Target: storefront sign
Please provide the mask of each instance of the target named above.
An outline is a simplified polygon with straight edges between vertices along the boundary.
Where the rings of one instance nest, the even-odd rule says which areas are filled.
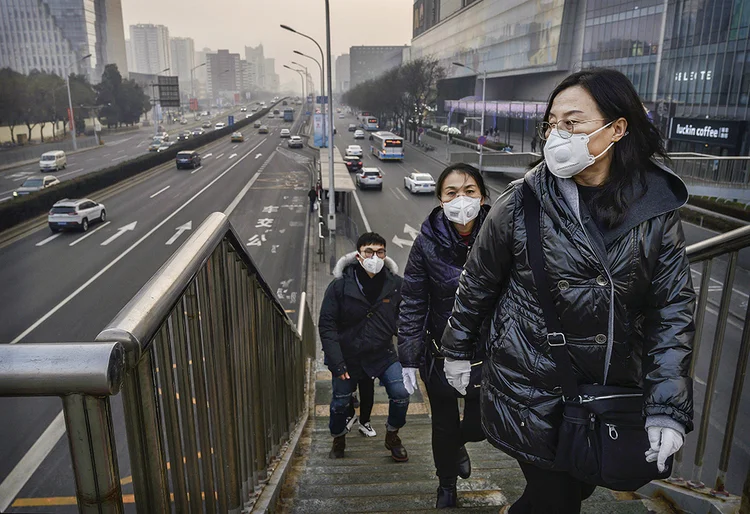
[[[744,121],[720,120],[694,118],[681,118],[673,117],[670,122],[670,129],[669,134],[670,139],[695,142],[713,145],[736,148],[739,144],[744,127]]]

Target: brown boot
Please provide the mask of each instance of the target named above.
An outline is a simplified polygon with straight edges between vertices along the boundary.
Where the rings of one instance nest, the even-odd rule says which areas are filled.
[[[346,445],[345,439],[346,435],[345,434],[337,437],[334,437],[331,451],[329,453],[329,458],[333,459],[344,458],[344,453]]]
[[[386,449],[390,450],[393,460],[397,462],[404,462],[408,461],[408,455],[398,435],[398,430],[394,431],[390,431],[386,431],[385,445]]]

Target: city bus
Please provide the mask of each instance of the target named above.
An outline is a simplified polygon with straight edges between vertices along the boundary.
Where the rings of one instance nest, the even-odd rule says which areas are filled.
[[[390,132],[383,131],[379,131],[372,134],[371,153],[376,156],[381,160],[403,160],[404,156],[404,139]]]
[[[378,129],[378,119],[372,116],[368,116],[368,117],[363,118],[363,123],[362,121],[363,126],[366,131],[377,131]]]

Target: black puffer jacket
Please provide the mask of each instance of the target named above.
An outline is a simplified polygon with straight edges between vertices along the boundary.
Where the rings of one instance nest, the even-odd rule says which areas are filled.
[[[542,164],[524,177],[542,204],[541,228],[542,244],[553,299],[566,336],[573,364],[581,383],[602,383],[609,333],[613,335],[613,351],[607,384],[644,387],[644,416],[666,415],[691,431],[693,415],[692,382],[688,375],[692,354],[694,293],[678,209],[687,199],[687,191],[681,180],[662,166],[648,173],[648,189],[644,196],[634,201],[623,224],[603,238],[593,232],[589,215],[581,215],[575,182],[554,178]],[[545,336],[546,330],[526,252],[526,233],[523,220],[523,188],[520,180],[512,184],[493,207],[478,236],[461,277],[452,316],[442,339],[442,354],[458,359],[470,359],[475,355],[478,332],[484,317],[492,315],[482,382],[482,424],[490,443],[513,456],[546,468],[553,464],[562,409],[561,393]]]
[[[339,376],[348,371],[353,379],[378,376],[392,364],[398,361],[393,339],[397,332],[402,279],[397,273],[398,267],[395,261],[386,256],[384,268],[380,271],[386,275],[382,291],[374,303],[369,302],[358,286],[355,270],[360,266],[355,251],[341,258],[334,269],[334,279],[328,286],[321,307],[318,326],[326,363],[333,376]]]
[[[444,215],[442,207],[436,207],[422,224],[421,229],[414,242],[404,273],[404,282],[402,288],[402,302],[399,321],[398,352],[402,366],[418,368],[424,366],[432,353],[426,346],[431,345],[433,337],[438,345],[453,307],[459,278],[471,246],[489,210],[489,206],[484,206],[479,212],[468,247],[464,242]]]

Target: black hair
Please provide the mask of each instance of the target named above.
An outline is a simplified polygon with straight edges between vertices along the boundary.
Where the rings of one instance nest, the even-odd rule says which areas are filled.
[[[655,167],[650,158],[658,157],[665,161],[669,161],[661,133],[647,116],[643,104],[631,82],[624,74],[616,70],[605,68],[590,68],[569,75],[551,92],[543,121],[549,121],[551,105],[559,93],[573,86],[580,86],[591,95],[607,122],[611,122],[624,117],[628,122],[627,135],[620,139],[612,148],[613,156],[608,180],[600,189],[592,200],[593,216],[602,221],[605,227],[613,228],[622,223],[626,215],[630,202],[635,199],[632,193],[636,183],[636,179],[640,179],[642,195],[646,190],[646,173]]]
[[[464,175],[473,178],[479,188],[481,194],[485,201],[489,200],[489,194],[482,175],[480,171],[475,167],[469,164],[463,163],[457,163],[450,165],[443,170],[438,179],[436,184],[435,193],[438,199],[441,200],[442,190],[444,182],[451,173],[456,172]]]
[[[357,244],[357,251],[364,246],[372,244],[377,244],[382,245],[385,249],[386,245],[386,240],[382,236],[377,233],[373,232],[362,233],[358,239]]]

